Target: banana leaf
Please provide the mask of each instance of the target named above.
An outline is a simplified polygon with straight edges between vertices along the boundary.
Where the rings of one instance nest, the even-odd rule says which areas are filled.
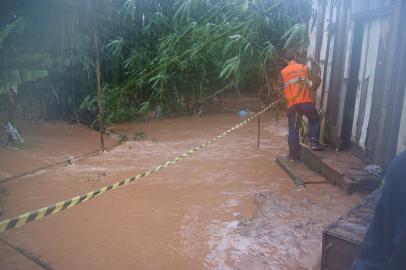
[[[25,22],[23,18],[21,17],[19,17],[11,23],[1,28],[0,29],[0,50],[2,47],[3,43],[6,39],[14,30],[18,33],[22,33],[24,31],[25,27]]]

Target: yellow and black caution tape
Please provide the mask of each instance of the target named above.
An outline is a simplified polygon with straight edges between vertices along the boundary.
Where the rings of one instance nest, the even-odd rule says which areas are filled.
[[[99,196],[107,191],[114,190],[118,188],[129,184],[154,173],[162,169],[170,166],[199,150],[206,147],[217,140],[226,136],[231,133],[231,132],[244,126],[273,107],[280,99],[272,103],[256,114],[250,117],[238,124],[221,134],[204,143],[169,161],[158,166],[153,169],[115,183],[76,197],[63,201],[54,204],[46,207],[29,212],[20,215],[0,222],[0,232],[2,232],[19,227],[30,222],[42,219],[46,216],[52,215],[82,203]]]

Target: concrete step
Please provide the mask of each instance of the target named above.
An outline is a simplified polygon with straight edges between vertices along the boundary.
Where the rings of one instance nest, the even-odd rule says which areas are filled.
[[[347,214],[328,226],[323,231],[322,256],[322,264],[321,269],[335,270],[350,269],[354,261],[359,255],[362,242],[373,216],[375,207],[379,197],[379,190],[369,195],[357,206],[348,212]]]
[[[299,187],[306,187],[307,185],[318,184],[328,184],[327,180],[319,174],[311,170],[306,166],[302,163],[296,161],[290,160],[283,156],[277,156],[275,160],[279,165],[290,177],[295,185]]]
[[[301,159],[305,165],[324,176],[329,182],[339,187],[348,194],[351,194],[356,192],[361,193],[370,193],[377,189],[381,184],[381,178],[368,173],[364,168],[369,164],[367,164],[358,158],[349,151],[338,151],[328,148],[323,151],[313,151],[307,146],[301,143]]]

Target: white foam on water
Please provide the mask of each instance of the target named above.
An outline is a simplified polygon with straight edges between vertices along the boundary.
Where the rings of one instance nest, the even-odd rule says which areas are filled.
[[[262,246],[260,241],[254,236],[248,235],[244,235],[239,232],[240,221],[236,220],[225,222],[213,221],[208,227],[208,231],[209,239],[208,243],[210,251],[205,260],[208,265],[210,265],[210,269],[225,270],[233,269],[241,263],[242,259],[245,255],[255,255],[260,253],[265,256],[268,254],[268,250]]]

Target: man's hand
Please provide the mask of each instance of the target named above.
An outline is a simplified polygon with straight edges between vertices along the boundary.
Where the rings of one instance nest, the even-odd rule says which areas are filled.
[[[317,91],[317,90],[319,87],[321,83],[321,81],[320,77],[317,76],[317,77],[311,79],[312,83],[312,87],[311,88],[313,92]]]
[[[282,76],[283,75],[279,74],[278,81],[278,85],[279,89],[284,89],[284,82],[282,78]]]

